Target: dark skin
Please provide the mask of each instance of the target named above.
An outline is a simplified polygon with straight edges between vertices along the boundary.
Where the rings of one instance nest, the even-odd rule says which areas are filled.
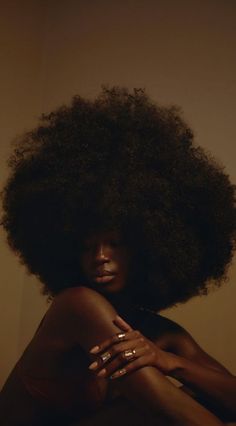
[[[125,332],[124,342],[119,341],[115,335],[91,349],[90,353],[99,355],[89,367],[99,377],[109,378],[114,380],[131,373],[145,366],[153,366],[164,374],[177,378],[186,385],[181,389],[193,396],[197,393],[203,394],[207,402],[220,404],[223,410],[227,410],[232,417],[236,417],[235,402],[236,379],[219,363],[203,351],[186,331],[180,327],[176,327],[175,331],[168,332],[168,319],[165,325],[159,328],[153,342],[138,331],[133,329],[118,315],[113,323]],[[116,288],[121,289],[125,286],[124,280],[128,269],[126,264],[132,262],[129,256],[127,263],[123,260],[128,258],[120,237],[115,234],[104,233],[86,240],[87,249],[82,258],[82,264],[87,278],[91,277],[91,273],[97,265],[105,270],[109,268],[117,257],[120,261],[121,277],[120,281]],[[125,350],[135,349],[135,359],[128,361],[124,356]],[[110,286],[105,287],[105,291],[112,292],[115,285],[111,278]],[[110,359],[103,361],[100,356],[105,353],[111,355]],[[99,280],[92,283],[99,285]],[[113,245],[109,243],[109,238]],[[121,254],[124,253],[124,259]]]
[[[223,424],[219,418],[184,392],[173,385],[165,376],[166,374],[176,376],[192,390],[207,393],[210,398],[220,404],[235,418],[236,379],[222,366],[208,355],[198,346],[187,332],[167,319],[161,321],[154,338],[150,339],[139,331],[133,329],[117,315],[117,311],[108,300],[111,294],[118,294],[124,288],[131,276],[132,256],[118,233],[98,233],[86,239],[81,261],[87,286],[66,289],[59,294],[54,300],[41,326],[18,363],[21,369],[28,377],[47,378],[47,386],[41,381],[36,383],[43,393],[54,384],[54,377],[58,379],[51,402],[52,406],[60,409],[65,401],[63,391],[72,392],[70,398],[74,399],[76,408],[78,398],[78,410],[75,415],[74,408],[65,408],[78,419],[78,425],[98,425],[102,411],[95,411],[94,417],[80,418],[79,404],[84,391],[84,382],[93,384],[86,397],[92,404],[94,400],[94,390],[98,389],[102,405],[106,411],[106,400],[108,395],[115,397],[118,395],[137,409],[138,417],[148,416],[151,424],[179,425],[183,426],[200,425],[216,426]],[[14,369],[2,391],[0,416],[1,424],[9,426],[24,424],[37,424],[34,418],[34,409],[30,410],[33,402],[22,386]],[[110,375],[118,371],[125,362],[122,356],[123,350],[138,347],[136,360],[125,363],[126,373],[114,380],[109,379]],[[104,352],[115,348],[114,357],[109,362],[102,365],[98,356]],[[124,413],[120,407],[114,406],[114,413],[110,412],[113,420],[124,424]],[[126,331],[125,340],[118,345],[114,337],[119,331]],[[91,370],[91,362],[98,362],[98,368]],[[70,386],[70,380],[77,383],[73,391]],[[96,353],[92,348],[99,344],[100,347]],[[105,366],[105,374],[97,376]],[[65,376],[69,388],[65,390]],[[35,396],[33,403],[38,404]],[[83,384],[80,380],[83,373]],[[21,414],[22,423],[18,420]]]
[[[114,323],[125,332],[124,341],[120,342],[116,335],[105,341],[90,351],[98,355],[97,361],[93,362],[89,368],[95,372],[98,377],[108,377],[113,380],[118,379],[124,375],[129,374],[138,369],[148,365],[153,366],[164,374],[177,379],[187,385],[180,388],[193,397],[199,394],[205,395],[206,402],[215,402],[223,407],[221,408],[231,413],[233,419],[235,416],[235,399],[236,379],[228,370],[202,350],[187,332],[183,329],[175,333],[162,332],[159,329],[159,334],[153,342],[148,339],[140,332],[131,328],[121,317],[117,316]],[[124,351],[132,348],[136,349],[135,358],[130,360],[125,359]],[[99,355],[110,352],[113,357],[107,361],[103,361]]]

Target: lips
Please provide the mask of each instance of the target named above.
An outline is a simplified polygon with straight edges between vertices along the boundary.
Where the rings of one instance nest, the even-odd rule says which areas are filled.
[[[115,273],[111,271],[103,270],[99,270],[101,271],[96,271],[94,275],[93,276],[93,281],[97,282],[98,283],[107,283],[113,280],[115,276]]]
[[[114,272],[105,270],[101,270],[103,271],[99,271],[95,272],[94,276],[97,277],[109,276],[113,276],[115,275]]]

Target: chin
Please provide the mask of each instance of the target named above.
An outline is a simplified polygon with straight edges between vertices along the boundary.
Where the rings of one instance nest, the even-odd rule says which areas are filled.
[[[98,289],[96,290],[103,292],[101,293],[109,294],[113,294],[120,293],[122,289],[122,287],[120,286],[115,285],[105,286],[94,285],[94,288]]]

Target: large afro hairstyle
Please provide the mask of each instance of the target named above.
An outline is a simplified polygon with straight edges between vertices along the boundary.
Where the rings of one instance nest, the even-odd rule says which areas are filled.
[[[200,294],[206,294],[212,285],[219,286],[225,279],[235,245],[235,231],[236,217],[234,199],[234,188],[224,170],[211,156],[193,144],[193,133],[183,120],[181,112],[176,106],[162,107],[151,100],[144,90],[102,86],[101,92],[94,101],[75,95],[70,106],[64,106],[42,117],[39,126],[21,137],[9,161],[11,174],[2,193],[3,207],[2,223],[6,231],[10,246],[17,254],[30,273],[36,275],[43,284],[43,293],[54,296],[64,289],[83,284],[79,261],[85,235],[100,228],[121,230],[135,257],[133,281],[127,286],[126,295],[134,302],[155,310],[161,310]]]

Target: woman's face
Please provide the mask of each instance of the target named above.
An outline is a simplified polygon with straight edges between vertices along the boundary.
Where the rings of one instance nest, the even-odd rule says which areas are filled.
[[[131,258],[130,251],[128,247],[125,243],[120,233],[116,231],[110,231],[104,232],[97,232],[85,238],[80,259],[81,268],[85,279],[92,287],[105,292],[114,293],[118,292],[124,288],[129,277]]]

